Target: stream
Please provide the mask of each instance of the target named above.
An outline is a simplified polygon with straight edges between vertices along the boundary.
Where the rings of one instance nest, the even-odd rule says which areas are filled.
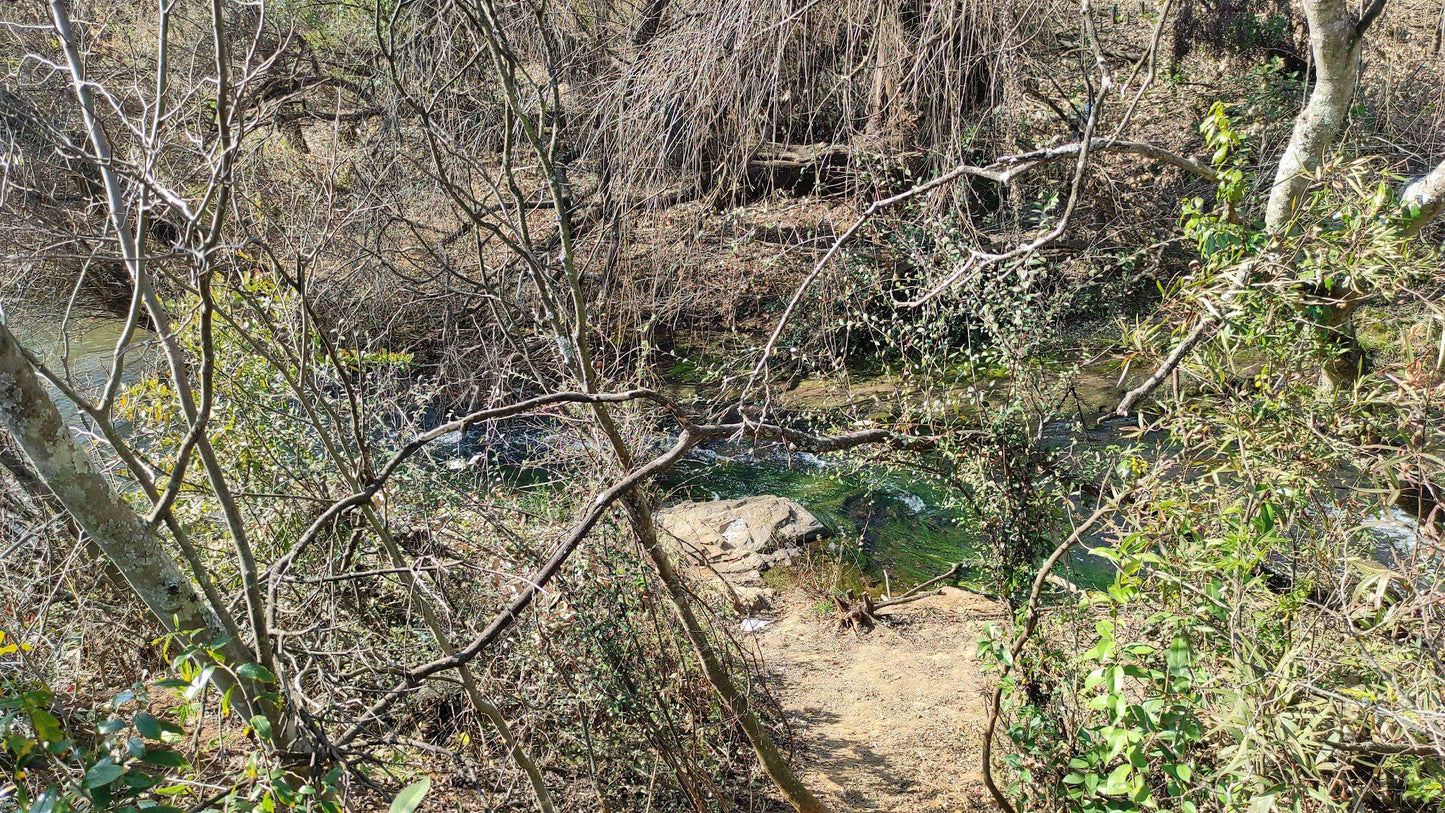
[[[877,582],[906,586],[931,578],[957,562],[977,556],[971,523],[967,513],[952,506],[943,490],[930,480],[881,467],[859,467],[806,454],[755,454],[751,448],[739,444],[715,443],[695,450],[660,481],[668,503],[770,494],[795,500],[815,514],[832,531],[820,546],[852,563]],[[29,320],[11,325],[20,339],[39,353],[43,361],[57,371],[68,371],[72,385],[87,393],[103,385],[122,323],[112,318],[76,318],[67,325],[68,342],[62,340],[60,323]],[[467,442],[448,444],[441,440],[434,461],[471,457],[480,449]],[[56,390],[51,393],[67,422],[85,431],[84,421],[74,406]],[[149,367],[145,358],[132,358],[123,380],[128,384],[137,382]],[[524,430],[508,439],[513,450],[530,446]],[[529,477],[514,469],[515,474],[533,482],[550,481],[551,477]]]
[[[934,577],[956,563],[982,557],[971,516],[933,479],[880,466],[859,466],[806,454],[758,453],[744,444],[720,442],[696,449],[660,479],[667,505],[686,500],[728,499],[767,494],[795,500],[816,515],[831,530],[820,546],[854,564],[875,583],[906,587]],[[69,343],[61,341],[59,323],[23,322],[11,326],[20,338],[39,351],[47,365],[67,370],[74,384],[88,391],[103,384],[122,323],[115,319],[73,319],[68,327]],[[535,426],[518,430],[502,440],[503,449],[466,438],[438,442],[427,456],[439,464],[449,459],[459,464],[481,451],[501,453],[502,468],[531,483],[557,482],[550,472],[525,472],[505,459],[525,457],[537,430]],[[1087,545],[1076,547],[1065,567],[1069,579],[1083,587],[1103,587],[1113,575],[1101,560],[1088,554]],[[1410,519],[1397,510],[1385,519],[1376,537],[1389,537],[1389,547],[1399,550],[1415,533]],[[1063,422],[1045,429],[1047,443],[1067,445],[1073,438]],[[130,362],[123,381],[134,384],[150,364],[137,352]],[[55,391],[55,401],[71,425],[84,428],[77,409]],[[1114,442],[1118,437],[1108,430],[1087,431],[1084,442]],[[962,584],[976,583],[976,571],[963,577]]]
[[[36,353],[48,368],[69,378],[69,385],[87,394],[103,387],[109,373],[116,343],[120,336],[125,323],[112,317],[83,316],[70,319],[62,328],[61,322],[21,318],[8,325],[24,346]],[[121,381],[125,384],[135,384],[149,367],[147,338],[150,334],[139,330],[134,345],[137,349],[131,352]],[[80,413],[73,403],[51,387],[52,399],[67,422],[74,426],[80,426]]]
[[[932,478],[880,466],[858,466],[808,455],[775,453],[756,458],[750,449],[734,444],[715,444],[695,451],[662,480],[661,485],[668,490],[668,501],[729,499],[765,493],[791,499],[806,507],[831,530],[822,544],[828,552],[853,563],[876,584],[903,588],[929,580],[958,563],[987,557],[979,547],[974,516]],[[1064,567],[1074,583],[1101,588],[1113,575],[1080,548]],[[960,585],[983,588],[982,572],[966,567]]]
[[[770,495],[794,500],[815,515],[830,531],[816,549],[852,564],[871,584],[905,588],[930,579],[960,563],[989,558],[978,543],[976,517],[946,487],[930,476],[879,464],[860,464],[841,456],[822,457],[770,447],[761,450],[741,441],[712,441],[694,449],[658,479],[665,507],[688,500],[703,501]],[[560,450],[578,451],[579,440],[544,421],[516,427],[499,437],[480,427],[442,437],[427,450],[434,463],[459,472],[480,464],[514,486],[545,490],[565,487],[566,474],[531,461],[555,457]],[[1080,587],[1101,588],[1112,580],[1112,569],[1087,551],[1095,539],[1075,548],[1058,570]],[[987,586],[982,569],[966,566],[958,584],[979,589]],[[1047,441],[1065,446],[1073,441],[1066,423],[1046,427]],[[1115,432],[1103,430],[1084,440],[1116,442]],[[675,437],[657,437],[658,451],[671,444]]]

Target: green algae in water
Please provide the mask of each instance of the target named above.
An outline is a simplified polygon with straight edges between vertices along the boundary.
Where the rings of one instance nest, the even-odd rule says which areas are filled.
[[[977,519],[950,499],[945,489],[932,479],[884,467],[857,467],[828,463],[807,455],[753,458],[745,455],[687,460],[669,473],[661,484],[670,491],[666,501],[730,499],[767,494],[792,499],[814,513],[831,531],[824,544],[830,551],[856,563],[861,571],[881,586],[886,576],[895,592],[938,576],[959,562],[976,562],[990,555],[978,545]],[[1088,553],[1086,545],[1078,545],[1056,571],[1083,589],[1104,589],[1114,576],[1106,563]],[[958,584],[967,588],[989,590],[990,586],[982,569],[968,566]]]
[[[767,494],[793,499],[815,514],[832,532],[825,545],[843,557],[855,557],[862,571],[881,583],[886,576],[895,587],[913,585],[939,575],[957,562],[976,558],[974,525],[965,512],[949,509],[945,493],[925,478],[913,479],[885,468],[858,469],[817,463],[816,459],[801,456],[790,461],[771,458],[754,460],[721,458],[689,462],[675,470],[663,484],[671,493],[668,501],[728,499]]]
[[[772,495],[794,500],[816,515],[830,530],[818,549],[851,563],[878,588],[887,583],[895,593],[944,573],[956,563],[970,565],[989,558],[989,553],[978,545],[977,519],[957,503],[938,482],[929,477],[883,466],[852,465],[804,454],[756,456],[734,446],[722,446],[723,451],[699,449],[660,478],[665,504]],[[1108,566],[1078,545],[1057,571],[1082,588],[1103,589],[1113,578]],[[566,486],[567,477],[551,470],[513,463],[500,465],[501,481],[512,487],[533,490],[542,495]],[[967,565],[956,585],[989,593],[996,586],[983,568]]]

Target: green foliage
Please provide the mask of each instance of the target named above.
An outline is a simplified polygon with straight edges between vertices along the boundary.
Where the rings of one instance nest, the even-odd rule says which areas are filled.
[[[1429,689],[1418,683],[1421,671],[1404,665],[1411,656],[1390,638],[1353,635],[1313,603],[1321,587],[1308,576],[1282,591],[1271,572],[1317,505],[1314,495],[1265,487],[1228,505],[1211,487],[1189,487],[1141,506],[1111,545],[1093,550],[1117,569],[1109,588],[1085,594],[1069,623],[1083,627],[1103,612],[1074,654],[1054,643],[1026,651],[1016,672],[1005,681],[1014,793],[1027,810],[1347,810],[1351,797],[1327,789],[1359,786],[1372,769],[1370,758],[1351,749],[1351,743],[1397,740],[1406,733],[1389,718],[1351,713],[1351,699],[1391,705],[1405,719],[1427,720],[1441,700],[1437,676]],[[1443,764],[1436,758],[1397,757],[1376,767],[1381,796],[1437,800]],[[997,637],[979,648],[987,661],[1004,662]],[[1378,590],[1379,580],[1360,579],[1355,595]],[[1413,688],[1408,698],[1389,688],[1402,678]]]
[[[408,786],[398,793],[392,802],[389,809],[390,813],[413,813],[421,804],[431,787],[431,781],[428,777]]]
[[[1052,452],[1039,443],[1025,407],[1014,400],[983,414],[981,431],[944,442],[940,456],[952,466],[952,481],[977,522],[978,547],[982,556],[981,567],[987,574],[986,583],[991,592],[1016,602],[1022,600],[1031,583],[1035,566],[1053,546],[1052,532],[1059,520],[1056,493],[1069,491],[1073,484],[1060,475]]]
[[[1249,154],[1242,137],[1236,130],[1222,103],[1215,102],[1199,129],[1212,151],[1211,163],[1219,173],[1216,199],[1226,212],[1230,211],[1242,201],[1245,190],[1245,178],[1243,170]],[[1186,235],[1200,228],[1189,217],[1190,208],[1186,205]],[[1201,245],[1201,253],[1212,253],[1207,245]],[[1192,206],[1198,207],[1197,200]]]
[[[172,721],[135,708],[147,700],[143,686],[117,695],[95,712],[57,716],[54,693],[47,687],[9,683],[0,696],[0,768],[14,780],[15,800],[21,809],[39,813],[64,813],[68,811],[134,811],[139,808],[164,813],[181,809],[169,803],[192,792],[185,780],[191,773],[191,763],[178,748],[184,742],[184,728]]]
[[[1274,387],[1313,387],[1321,367],[1334,378],[1358,373],[1362,361],[1352,316],[1362,306],[1406,295],[1410,287],[1428,278],[1434,267],[1433,253],[1399,233],[1400,210],[1378,162],[1366,159],[1329,164],[1320,170],[1319,181],[1290,226],[1270,233],[1261,223],[1246,221],[1239,211],[1249,179],[1244,173],[1245,144],[1222,105],[1215,104],[1201,129],[1214,151],[1213,160],[1221,175],[1214,207],[1197,197],[1184,202],[1183,235],[1194,243],[1199,256],[1194,273],[1180,280],[1172,292],[1176,302],[1198,313],[1212,311],[1224,316],[1215,355],[1206,354],[1198,370],[1209,386],[1221,387],[1239,361],[1263,365],[1260,372]]]
[[[995,267],[971,261],[977,237],[966,221],[956,214],[941,215],[919,205],[895,220],[874,223],[886,251],[862,251],[845,255],[846,271],[818,286],[816,295],[817,323],[795,322],[791,343],[839,368],[849,359],[870,354],[924,386],[935,387],[983,377],[999,377],[1046,345],[1051,337],[1047,327],[1073,304],[1071,297],[1062,295],[1052,266],[1041,257],[1027,257]],[[1052,206],[1044,200],[1039,217]],[[941,290],[934,287],[944,279],[949,283]]]
[[[235,813],[274,813],[277,809],[337,813],[341,768],[304,780],[282,766],[271,751],[269,721],[257,714],[240,730],[254,734],[252,741],[237,740],[244,769],[219,775],[203,772],[204,752],[197,758],[202,712],[219,670],[229,670],[216,649],[193,646],[181,651],[170,661],[174,676],[149,685],[137,684],[91,709],[72,694],[63,700],[41,682],[8,676],[0,685],[0,771],[13,781],[13,797],[21,810],[33,813],[170,811],[185,810],[223,810]],[[276,681],[265,669],[247,663],[232,672],[238,677],[268,685]],[[227,689],[209,714],[215,736],[215,720],[227,721],[234,689]],[[171,634],[161,642],[167,647],[185,637]],[[259,692],[261,701],[278,702],[278,698]],[[223,793],[213,791],[222,782]]]
[[[1182,228],[1199,252],[1194,272],[1173,290],[1179,308],[1219,314],[1219,335],[1180,367],[1189,386],[1156,401],[1150,427],[1166,439],[1146,461],[1137,450],[1123,451],[1117,471],[1135,489],[1092,556],[1113,569],[1112,583],[1064,603],[1056,597],[1038,636],[1013,660],[997,633],[979,647],[984,660],[1011,669],[1003,684],[1010,792],[1025,810],[1229,812],[1393,810],[1424,810],[1440,804],[1444,769],[1435,721],[1445,705],[1445,677],[1428,651],[1441,553],[1423,548],[1383,555],[1370,527],[1394,516],[1392,503],[1410,481],[1431,493],[1445,478],[1441,411],[1435,404],[1440,376],[1419,353],[1403,353],[1393,368],[1361,366],[1350,386],[1321,391],[1319,374],[1341,355],[1355,308],[1411,295],[1436,267],[1436,256],[1398,234],[1390,190],[1371,161],[1344,162],[1328,167],[1290,229],[1273,234],[1241,217],[1244,140],[1218,104],[1202,128],[1223,177],[1214,203],[1186,202]],[[1440,314],[1428,306],[1405,333],[1432,334]],[[1193,320],[1179,318],[1172,343],[1192,329]],[[1414,545],[1436,532],[1425,518]]]

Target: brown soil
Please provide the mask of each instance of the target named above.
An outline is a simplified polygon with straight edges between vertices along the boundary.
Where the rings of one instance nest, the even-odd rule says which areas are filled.
[[[791,604],[756,636],[768,682],[793,727],[800,777],[837,811],[888,811],[922,813],[992,809],[979,773],[979,746],[991,681],[974,657],[977,640],[987,623],[1005,620],[1001,606],[965,591],[946,588],[944,594],[894,608],[885,624],[860,635],[838,631],[832,620],[801,601]]]

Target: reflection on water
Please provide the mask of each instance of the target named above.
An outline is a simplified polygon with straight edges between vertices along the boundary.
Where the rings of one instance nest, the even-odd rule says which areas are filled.
[[[68,386],[88,398],[98,399],[111,372],[116,344],[122,334],[124,323],[114,318],[100,317],[73,317],[62,325],[61,321],[20,316],[8,326],[24,346],[37,355],[52,372],[65,378]],[[138,329],[133,336],[126,358],[122,381],[127,384],[138,382],[153,360],[153,333]],[[79,412],[71,401],[52,386],[51,395],[64,418],[73,425],[80,425]]]

